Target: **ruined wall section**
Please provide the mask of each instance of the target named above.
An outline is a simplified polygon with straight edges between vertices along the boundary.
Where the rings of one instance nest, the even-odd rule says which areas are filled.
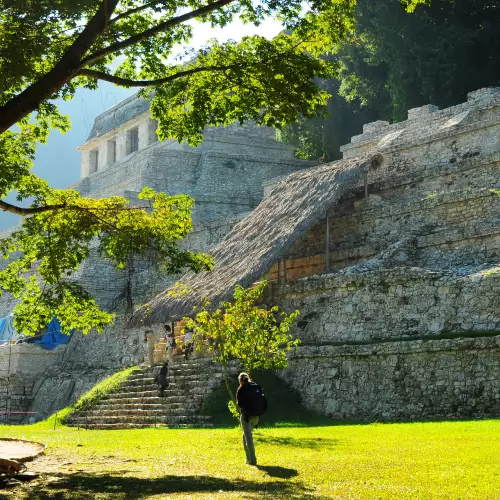
[[[498,297],[500,286],[500,271],[491,274],[487,272],[461,277],[452,276],[444,272],[429,271],[418,268],[397,267],[392,269],[379,270],[347,275],[315,276],[275,286],[273,298],[288,310],[300,309],[301,315],[298,325],[299,334],[304,344],[313,345],[390,341],[404,337],[409,340],[416,337],[425,336],[430,340],[435,336],[446,334],[481,334],[485,332],[500,332],[500,304]]]
[[[500,412],[500,393],[498,381],[500,377],[499,353],[500,349],[500,337],[443,339],[431,341],[395,342],[374,345],[305,347],[296,350],[283,377],[300,392],[305,404],[322,414],[338,419],[361,421],[423,420],[433,418],[445,419],[486,417],[497,418]]]
[[[382,168],[368,175],[368,198],[361,184],[337,206],[329,210],[328,269],[326,255],[326,217],[288,251],[286,256],[287,278],[294,281],[275,283],[271,300],[286,310],[300,309],[301,317],[295,333],[304,341],[291,357],[290,367],[282,374],[302,395],[310,409],[341,419],[370,420],[481,417],[499,417],[500,406],[500,89],[482,89],[469,94],[467,103],[443,110],[428,106],[409,111],[408,121],[392,125],[382,121],[365,125],[364,132],[342,148],[345,159],[376,149],[384,154],[385,162]],[[277,277],[275,268],[270,276]]]

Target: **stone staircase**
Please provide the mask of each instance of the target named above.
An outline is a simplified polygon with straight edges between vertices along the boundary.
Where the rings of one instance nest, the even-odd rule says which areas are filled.
[[[211,416],[198,414],[203,402],[210,392],[221,384],[223,378],[222,369],[213,363],[212,358],[199,358],[186,361],[178,359],[169,368],[168,380],[169,385],[163,398],[159,396],[158,386],[153,382],[161,366],[149,367],[139,367],[116,391],[109,394],[90,408],[74,414],[68,418],[67,425],[93,429],[112,429],[158,427],[209,427],[213,425]]]

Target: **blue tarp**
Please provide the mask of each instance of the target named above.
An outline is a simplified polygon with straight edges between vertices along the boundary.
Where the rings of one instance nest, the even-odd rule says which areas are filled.
[[[0,343],[3,344],[8,343],[12,340],[16,340],[19,336],[15,329],[13,325],[13,317],[12,313],[7,316],[3,318],[0,318]]]
[[[61,331],[61,326],[57,318],[54,316],[47,326],[47,332],[40,337],[40,335],[33,337],[20,337],[25,341],[30,341],[38,345],[43,348],[50,350],[54,349],[58,345],[67,344],[72,333],[67,335]],[[12,313],[3,318],[0,318],[0,344],[7,344],[14,340],[14,341],[18,340],[20,336],[13,326],[13,315]],[[39,340],[35,340],[35,338],[39,338]]]
[[[53,316],[53,318],[47,326],[48,330],[43,336],[40,340],[33,342],[43,348],[50,350],[54,349],[58,345],[67,344],[72,333],[72,332],[68,335],[62,332],[61,331],[61,326],[57,318]]]

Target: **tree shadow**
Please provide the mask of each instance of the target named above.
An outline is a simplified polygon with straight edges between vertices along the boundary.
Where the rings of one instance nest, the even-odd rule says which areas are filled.
[[[289,446],[301,448],[318,449],[320,448],[325,449],[329,449],[337,446],[341,441],[337,439],[325,438],[296,438],[289,436],[261,436],[255,435],[254,437],[255,441],[259,443],[276,445],[281,446]]]
[[[77,473],[78,474],[63,474],[56,478],[47,478],[43,483],[31,486],[28,490],[23,490],[24,498],[31,500],[46,500],[50,499],[65,500],[92,500],[97,497],[101,498],[135,500],[142,499],[152,496],[179,493],[191,493],[240,492],[242,498],[269,498],[287,500],[317,499],[322,497],[315,494],[313,490],[300,483],[279,480],[268,482],[260,482],[237,479],[233,480],[208,476],[181,476],[169,475],[158,478],[150,478],[126,477],[118,475]],[[259,467],[271,476],[287,479],[297,475],[297,471],[280,467]],[[16,498],[14,490],[11,498]]]
[[[267,473],[269,476],[284,479],[289,479],[298,475],[298,471],[295,469],[287,468],[279,466],[264,466],[258,465],[257,468],[262,471]]]

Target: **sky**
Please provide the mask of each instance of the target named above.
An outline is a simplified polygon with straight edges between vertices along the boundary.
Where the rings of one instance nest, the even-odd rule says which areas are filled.
[[[95,117],[137,91],[137,89],[124,89],[107,82],[101,82],[98,91],[91,91],[87,89],[79,89],[74,99],[70,101],[56,101],[61,111],[70,117],[72,124],[72,129],[64,135],[56,131],[51,133],[47,145],[38,145],[35,159],[33,172],[48,181],[53,188],[63,188],[77,181],[80,176],[80,154],[75,148],[84,143],[91,129]],[[278,22],[272,19],[268,19],[258,27],[251,25],[246,25],[238,21],[224,28],[213,29],[207,25],[192,21],[194,35],[189,47],[197,48],[203,45],[211,38],[216,38],[221,41],[232,39],[239,40],[245,36],[257,34],[270,38],[276,35],[281,31],[282,27]],[[0,231],[4,230],[16,225],[19,221],[19,216],[0,211]],[[5,199],[15,204],[15,197],[11,196]]]

